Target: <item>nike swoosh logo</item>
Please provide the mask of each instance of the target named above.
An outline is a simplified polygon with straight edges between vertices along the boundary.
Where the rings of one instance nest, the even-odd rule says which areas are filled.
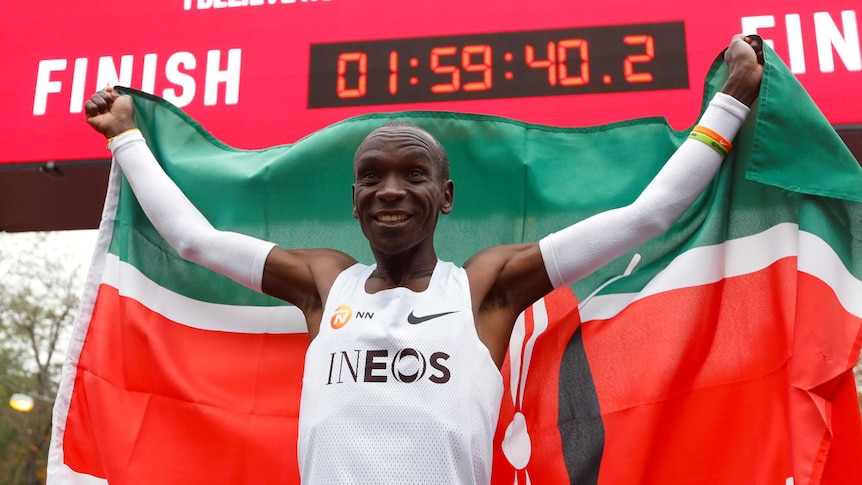
[[[440,317],[454,313],[457,313],[457,311],[452,311],[422,316],[415,316],[412,310],[407,319],[408,323],[413,325],[418,324]]]

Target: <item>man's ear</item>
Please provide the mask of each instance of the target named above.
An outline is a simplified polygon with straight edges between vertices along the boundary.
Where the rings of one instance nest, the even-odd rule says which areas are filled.
[[[441,213],[445,214],[449,214],[452,210],[454,199],[454,182],[450,179],[445,182],[443,188],[443,193],[444,201],[441,207]]]
[[[355,184],[351,184],[351,198],[353,207],[352,212],[352,216],[356,219],[360,218],[359,217],[356,206],[355,201]]]

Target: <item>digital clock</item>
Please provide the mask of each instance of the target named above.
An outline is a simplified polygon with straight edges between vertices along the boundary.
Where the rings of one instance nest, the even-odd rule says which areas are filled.
[[[684,24],[680,22],[655,23],[449,36],[312,44],[310,50],[308,109],[319,108],[498,98],[507,98],[668,89],[685,89],[689,87]]]

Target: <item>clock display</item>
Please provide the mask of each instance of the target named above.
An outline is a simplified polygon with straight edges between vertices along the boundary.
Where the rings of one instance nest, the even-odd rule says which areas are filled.
[[[687,89],[689,85],[684,26],[682,22],[657,23],[416,38],[313,44],[310,48],[308,108],[319,108],[498,98],[508,98],[669,89]]]

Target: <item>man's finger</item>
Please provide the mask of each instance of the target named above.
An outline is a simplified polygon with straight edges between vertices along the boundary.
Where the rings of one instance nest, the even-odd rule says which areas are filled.
[[[85,102],[84,106],[84,110],[87,117],[91,117],[99,114],[99,109],[94,101],[93,103],[92,99]]]
[[[754,50],[757,56],[758,63],[762,65],[764,64],[763,44],[763,40],[761,36],[755,34],[751,34],[746,36],[748,42]]]
[[[109,91],[106,89],[107,90],[102,90],[97,93],[101,98],[105,100],[106,104],[110,105],[112,101],[116,98],[116,96],[113,92]]]
[[[92,95],[90,99],[84,105],[86,115],[89,117],[94,116],[110,111],[110,108],[113,101],[110,94],[104,91],[98,91]]]
[[[105,111],[110,108],[111,100],[110,96],[103,92],[104,91],[99,91],[92,96],[91,99],[98,109],[100,111]]]

